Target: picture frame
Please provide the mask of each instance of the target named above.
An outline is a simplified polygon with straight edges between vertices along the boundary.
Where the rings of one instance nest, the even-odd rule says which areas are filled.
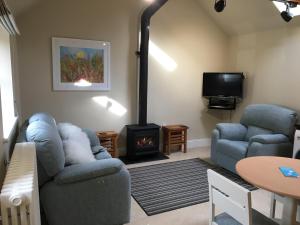
[[[111,87],[110,80],[110,42],[87,40],[52,37],[53,77],[53,91],[109,91]]]

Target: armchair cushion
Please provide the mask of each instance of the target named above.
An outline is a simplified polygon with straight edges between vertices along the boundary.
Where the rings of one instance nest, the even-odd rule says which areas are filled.
[[[249,139],[250,144],[254,142],[257,142],[263,144],[274,144],[289,143],[290,141],[288,137],[282,134],[267,134],[263,135],[256,135]]]
[[[251,137],[258,135],[270,134],[274,133],[270,130],[269,130],[262,128],[254,126],[249,126],[247,132],[247,134],[245,140],[248,141],[249,141]]]
[[[217,149],[221,150],[220,154],[224,154],[228,156],[237,160],[239,160],[245,157],[246,157],[248,145],[248,142],[240,141],[221,140],[219,140],[217,144]]]
[[[67,167],[55,177],[55,183],[60,184],[66,184],[79,182],[99,177],[110,175],[116,173],[122,169],[123,164],[120,160],[116,159],[106,159],[104,160],[98,160],[94,162],[69,166]]]
[[[219,130],[220,134],[220,139],[225,139],[237,141],[243,141],[245,138],[247,132],[247,128],[241,124],[235,123],[220,123],[215,127]]]
[[[241,123],[247,126],[254,126],[259,127],[270,130],[274,133],[281,133],[291,137],[294,131],[294,126],[297,119],[297,115],[295,111],[287,108],[275,105],[265,104],[255,104],[247,107],[244,112],[241,119]]]

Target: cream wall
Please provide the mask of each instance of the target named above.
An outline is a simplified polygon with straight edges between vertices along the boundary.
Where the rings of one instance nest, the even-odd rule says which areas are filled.
[[[132,0],[125,1],[115,0],[107,1],[91,0],[87,2],[68,0],[54,0],[52,1],[43,1],[34,7],[17,17],[18,25],[22,35],[18,39],[20,74],[20,82],[22,109],[22,120],[28,118],[31,114],[41,111],[49,112],[56,118],[58,122],[65,121],[71,122],[80,126],[90,128],[97,130],[115,130],[120,131],[126,124],[134,122],[136,117],[136,103],[135,99],[136,91],[136,58],[135,53],[137,42],[137,19],[141,6],[137,4]],[[52,90],[52,68],[51,37],[60,37],[107,41],[111,42],[111,91],[107,92],[76,92],[68,91],[60,92]],[[98,96],[108,96],[121,104],[127,109],[127,113],[121,117],[113,114],[93,101],[92,98]]]
[[[224,112],[218,111],[207,111],[207,101],[202,98],[202,76],[203,72],[214,71],[225,71],[228,64],[226,57],[228,49],[229,38],[220,30],[207,14],[202,9],[197,1],[192,1],[172,0],[167,3],[157,14],[153,19],[151,29],[151,40],[170,56],[178,65],[177,69],[171,73],[167,71],[152,57],[150,57],[149,72],[149,121],[157,123],[161,125],[182,123],[190,127],[189,133],[189,139],[193,139],[210,138],[211,132],[216,123],[221,121]]]
[[[244,71],[247,75],[245,83],[245,98],[241,106],[234,116],[234,120],[238,120],[245,106],[252,103],[267,103],[283,105],[294,109],[300,111],[299,93],[300,83],[300,66],[299,59],[300,45],[299,41],[300,37],[300,27],[291,26],[287,26],[284,28],[271,30],[233,37],[231,40],[231,48],[232,68],[238,71]]]
[[[22,34],[18,39],[21,100],[22,104],[22,116],[23,120],[35,112],[46,111],[54,115],[58,121],[68,121],[83,127],[87,127],[97,130],[112,130],[121,131],[124,135],[124,125],[137,122],[136,98],[136,61],[138,18],[145,2],[141,0],[113,0],[109,1],[99,0],[91,0],[84,4],[80,1],[66,0],[54,0],[52,1],[44,1],[24,13],[17,18],[18,25]],[[191,127],[188,139],[209,138],[211,129],[220,121],[221,113],[206,112],[205,106],[206,102],[201,98],[202,76],[203,71],[213,71],[225,69],[226,61],[225,55],[229,41],[227,37],[211,20],[202,10],[195,0],[171,0],[153,19],[151,29],[151,39],[176,61],[178,65],[177,71],[170,73],[166,72],[154,59],[150,57],[149,80],[149,122],[154,122],[159,124],[178,123],[183,123]],[[112,46],[111,51],[111,68],[112,88],[110,92],[52,92],[52,84],[51,37],[65,37],[96,40],[110,41]],[[129,111],[122,118],[112,114],[91,100],[95,96],[107,96],[119,102]]]

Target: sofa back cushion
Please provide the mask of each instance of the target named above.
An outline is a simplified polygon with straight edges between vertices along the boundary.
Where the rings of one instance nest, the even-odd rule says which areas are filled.
[[[44,121],[38,120],[30,123],[27,129],[26,133],[26,137],[28,142],[35,142],[37,151],[37,157],[39,162],[38,167],[39,178],[40,178],[39,184],[45,182],[62,170],[64,169],[65,162],[65,158],[64,154],[62,141],[59,135],[57,128],[50,124]],[[41,173],[43,177],[39,177]]]
[[[100,144],[99,138],[97,136],[95,132],[89,129],[88,129],[85,128],[81,130],[86,133],[90,141],[91,147],[99,146]]]
[[[64,152],[65,154],[65,164],[67,165],[80,164],[91,162],[96,160],[93,154],[90,141],[86,133],[82,131],[82,129],[72,124],[68,123],[61,123],[57,126],[61,138],[62,138]]]
[[[44,112],[39,112],[41,113],[37,113],[33,115],[29,118],[29,124],[36,121],[43,121],[47,123],[55,128],[56,128],[56,122],[54,118],[49,114]]]
[[[241,121],[242,124],[248,127],[252,126],[261,128],[272,131],[274,133],[280,133],[290,137],[291,138],[295,129],[295,125],[297,118],[296,112],[290,109],[275,105],[261,104],[254,104],[256,105],[251,105],[246,108],[242,116]]]
[[[247,130],[247,132],[245,140],[248,141],[250,140],[250,138],[256,135],[272,134],[273,132],[270,130],[258,127],[253,126],[249,126]]]

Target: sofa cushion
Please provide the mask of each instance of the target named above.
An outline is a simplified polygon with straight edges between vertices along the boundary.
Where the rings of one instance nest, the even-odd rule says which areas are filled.
[[[248,141],[254,136],[259,135],[270,134],[274,133],[270,130],[269,130],[262,128],[254,126],[249,126],[247,132],[247,134],[245,140]]]
[[[100,143],[99,139],[94,131],[93,131],[89,129],[82,129],[82,131],[86,133],[90,141],[91,147],[98,146],[100,145]]]
[[[60,123],[59,125],[58,123],[58,128],[60,135],[63,140],[63,147],[65,155],[66,161],[66,165],[80,164],[85,163],[91,162],[96,160],[92,152],[91,147],[90,141],[86,133],[82,131],[82,129],[72,124],[68,123]]]
[[[94,161],[96,160],[93,154],[92,153],[91,149],[86,148],[85,146],[81,144],[80,140],[70,139],[68,139],[63,141],[63,146],[65,154],[66,161],[66,165],[82,164]],[[81,141],[86,137],[82,136]]]
[[[37,151],[37,157],[40,162],[40,164],[43,168],[48,176],[52,177],[62,170],[64,169],[65,162],[65,158],[63,148],[62,141],[59,135],[58,130],[48,123],[47,122],[36,120],[38,121],[31,122],[28,127],[26,133],[26,137],[28,142],[35,142]]]
[[[242,124],[232,123],[220,123],[216,125],[216,128],[219,130],[221,139],[227,139],[235,141],[244,141],[247,133],[247,127],[243,126]]]
[[[106,148],[100,145],[96,145],[98,146],[94,146],[91,148],[94,155],[95,155],[101,152],[106,151]]]
[[[97,155],[96,153],[95,157],[98,161],[99,160],[112,158],[110,154],[105,150],[100,151]]]
[[[263,104],[258,104],[254,105],[251,105],[246,108],[242,116],[241,121],[242,125],[260,127],[265,129],[270,130],[274,133],[281,133],[291,137],[294,131],[294,127],[296,122],[297,116],[296,112],[290,109],[275,105]]]
[[[217,148],[220,154],[225,154],[228,156],[237,160],[239,160],[246,157],[248,145],[248,142],[240,141],[221,140],[219,140],[217,144]]]
[[[56,122],[54,118],[49,114],[48,113],[40,112],[42,113],[37,113],[33,115],[29,118],[29,124],[36,121],[43,121],[47,123],[55,128],[56,128]]]

